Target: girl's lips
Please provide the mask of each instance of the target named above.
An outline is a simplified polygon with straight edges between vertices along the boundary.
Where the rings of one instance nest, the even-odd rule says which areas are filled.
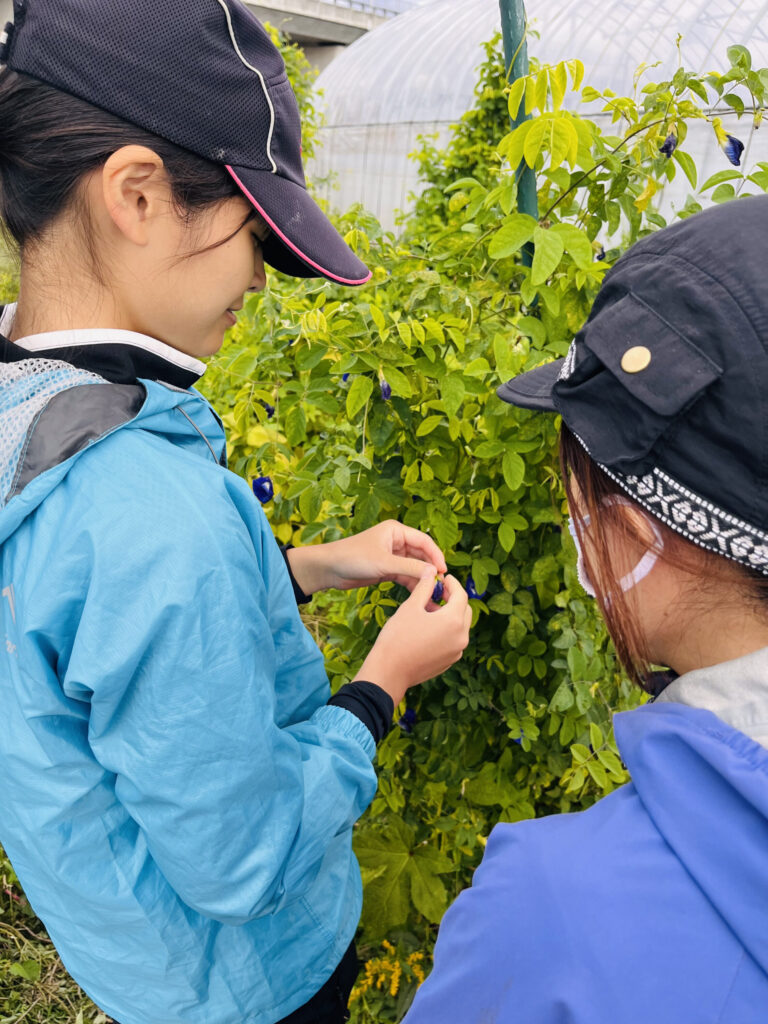
[[[225,314],[226,317],[231,326],[234,326],[237,322],[236,316],[232,311],[228,309]]]

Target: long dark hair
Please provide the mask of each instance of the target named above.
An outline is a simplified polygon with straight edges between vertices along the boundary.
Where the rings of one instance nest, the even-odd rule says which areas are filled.
[[[629,518],[621,513],[621,507],[605,500],[618,494],[630,501],[623,490],[593,461],[573,434],[563,425],[560,436],[560,462],[571,514],[583,551],[587,572],[596,590],[599,606],[620,661],[631,679],[646,689],[654,689],[649,682],[653,675],[647,640],[640,629],[634,605],[635,592],[624,593],[617,584],[618,574],[614,566],[615,553],[611,548],[608,531],[601,527],[611,523],[614,537],[623,536],[628,540],[637,542],[640,538],[633,534]],[[711,587],[732,589],[759,606],[764,615],[768,598],[768,576],[756,569],[747,567],[693,544],[644,509],[644,514],[652,518],[663,540],[663,547],[659,559],[684,571],[695,582],[700,593]],[[591,518],[588,543],[579,508]],[[580,503],[574,501],[574,480],[578,484]]]
[[[179,215],[190,222],[198,212],[240,193],[225,169],[89,103],[24,74],[4,68],[0,71],[0,218],[7,241],[16,246],[23,257],[25,246],[40,240],[53,221],[66,210],[75,209],[80,201],[79,185],[84,175],[102,166],[111,155],[125,145],[145,145],[161,157],[168,177],[173,201]],[[86,211],[82,209],[84,226],[93,257],[93,240],[88,229]]]

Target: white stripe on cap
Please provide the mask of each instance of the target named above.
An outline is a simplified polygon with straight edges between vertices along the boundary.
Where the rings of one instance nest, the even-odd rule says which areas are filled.
[[[229,32],[233,46],[241,62],[250,70],[258,75],[270,112],[270,126],[267,141],[267,153],[272,166],[272,173],[277,173],[277,167],[271,153],[271,143],[275,120],[275,112],[262,72],[247,61],[240,49],[235,35],[230,12],[225,0],[216,0],[224,11],[226,16]]]

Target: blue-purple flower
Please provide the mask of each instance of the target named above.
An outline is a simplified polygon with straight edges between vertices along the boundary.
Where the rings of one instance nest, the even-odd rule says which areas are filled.
[[[431,600],[435,603],[439,603],[443,599],[444,593],[444,584],[442,580],[438,579],[435,584],[432,594]]]
[[[466,581],[465,588],[467,594],[470,599],[482,599],[488,594],[486,589],[481,595],[477,591],[474,580],[471,574],[469,574]]]
[[[598,261],[603,261],[606,257],[606,253],[604,247],[601,245],[600,249],[595,258]]]
[[[411,708],[407,708],[398,721],[398,725],[402,731],[408,734],[412,733],[416,720],[416,712]]]
[[[275,407],[267,402],[262,400],[262,405],[267,414],[267,418],[271,419],[274,415],[275,411]]]
[[[384,401],[388,401],[391,399],[392,391],[390,384],[386,380],[383,376],[379,380],[381,396]]]
[[[269,476],[262,476],[253,480],[252,485],[252,489],[254,494],[259,501],[264,504],[271,500],[274,496],[274,489],[272,481]]]
[[[349,380],[350,374],[349,372],[342,374],[342,382],[346,383]]]
[[[659,152],[663,154],[665,157],[670,158],[677,147],[677,136],[673,133],[669,133],[663,143],[659,148]]]
[[[717,140],[730,162],[736,166],[740,166],[741,156],[744,150],[744,143],[737,138],[725,132],[721,119],[718,117],[713,119],[713,126]]]

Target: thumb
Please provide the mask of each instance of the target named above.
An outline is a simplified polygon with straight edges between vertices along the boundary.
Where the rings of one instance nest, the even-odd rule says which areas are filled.
[[[433,570],[423,575],[411,593],[405,604],[412,604],[420,607],[426,609],[427,605],[431,599],[435,584],[435,571]]]

